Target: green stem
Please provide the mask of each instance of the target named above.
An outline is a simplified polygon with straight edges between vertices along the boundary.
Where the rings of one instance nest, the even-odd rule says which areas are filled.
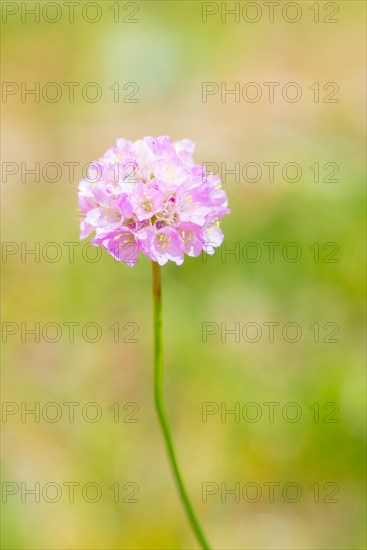
[[[160,265],[152,260],[153,303],[154,303],[154,393],[156,410],[163,433],[176,484],[184,507],[193,530],[203,550],[211,550],[195,514],[183,482],[178,465],[172,440],[171,432],[167,416],[164,408],[163,399],[163,365],[162,342],[162,303],[161,282]]]

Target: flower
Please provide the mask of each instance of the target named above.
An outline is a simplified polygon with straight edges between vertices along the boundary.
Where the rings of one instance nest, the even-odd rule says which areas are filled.
[[[210,255],[223,243],[223,234],[219,226],[221,218],[229,213],[227,197],[219,176],[206,173],[205,166],[195,165],[192,156],[196,145],[188,139],[172,142],[168,136],[148,137],[133,142],[123,139],[118,139],[115,146],[107,151],[103,157],[89,167],[88,176],[79,183],[80,238],[84,239],[94,232],[93,245],[103,247],[115,258],[131,266],[135,265],[141,252],[161,265],[173,260],[178,266],[184,262],[184,254],[197,257],[203,250]]]

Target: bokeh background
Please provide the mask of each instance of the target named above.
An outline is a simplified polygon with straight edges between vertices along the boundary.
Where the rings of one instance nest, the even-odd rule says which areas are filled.
[[[3,323],[17,323],[20,329],[3,344],[2,397],[15,414],[3,416],[3,480],[20,489],[2,505],[2,546],[7,549],[197,549],[174,486],[152,402],[152,313],[149,260],[142,257],[133,270],[103,253],[98,262],[85,261],[82,245],[76,245],[73,263],[65,243],[78,243],[77,186],[84,164],[100,157],[118,136],[134,140],[146,135],[169,135],[174,139],[189,138],[197,142],[196,162],[259,163],[264,173],[258,182],[237,181],[229,174],[225,184],[232,212],[222,223],[227,250],[255,241],[263,253],[258,261],[229,255],[186,259],[183,266],[168,265],[163,269],[166,401],[182,470],[196,509],[214,549],[365,549],[364,526],[365,479],[364,362],[364,126],[365,3],[351,0],[336,3],[338,23],[323,22],[331,8],[319,1],[320,23],[314,22],[313,2],[298,2],[303,14],[297,23],[288,23],[277,10],[273,24],[266,19],[267,8],[259,1],[263,14],[257,23],[220,19],[220,12],[202,23],[202,2],[152,0],[133,3],[99,2],[103,16],[93,24],[82,19],[82,1],[75,9],[74,23],[68,23],[66,7],[57,23],[22,21],[20,10],[2,23],[2,80],[19,84],[58,82],[65,93],[56,104],[16,94],[2,101],[2,161],[34,166],[57,162],[63,174],[54,184],[44,177],[22,176],[22,169],[2,180],[2,236],[4,243],[15,243],[14,254],[3,257]],[[298,82],[304,92],[300,102],[288,103],[278,93],[273,104],[263,98],[258,103],[222,101],[219,94],[202,101],[202,83],[211,81],[233,86],[235,82]],[[228,336],[222,343],[220,331],[203,342],[201,325],[206,322],[232,327],[256,321],[262,328],[261,339],[254,343]],[[89,103],[76,88],[74,103],[69,102],[64,82],[98,82],[103,92],[100,102]],[[280,172],[269,183],[263,162],[299,163],[303,176],[296,182],[285,181]],[[22,334],[20,324],[29,327],[57,322],[63,327],[61,339],[54,343]],[[23,491],[37,484],[57,483],[64,489],[59,502],[50,503],[42,495],[38,503]],[[247,402],[257,403],[262,415],[258,422],[220,415],[221,408],[245,407]],[[328,83],[339,84],[338,103],[315,103],[309,86]],[[138,83],[137,103],[114,102],[109,85]],[[221,487],[233,488],[255,482],[262,491],[260,499],[226,496]],[[281,328],[292,321],[302,328],[302,339],[292,344],[282,337]],[[92,321],[102,328],[102,337],[94,344],[83,339],[81,327]],[[102,488],[102,498],[94,504],[83,499],[81,488],[92,481]],[[82,408],[93,401],[102,409],[102,419],[93,423],[83,419]],[[303,254],[294,264],[280,254],[288,242],[297,242]],[[49,242],[57,243],[62,251],[59,261],[45,261],[41,253]],[[292,482],[301,486],[301,498],[293,503],[281,495],[285,485]],[[303,414],[296,423],[282,417],[283,406],[295,402]],[[333,182],[324,182],[324,163],[335,162],[340,169]],[[217,403],[219,412],[202,421],[202,407],[205,402]],[[41,409],[40,422],[20,412],[37,404]],[[40,246],[41,258],[20,255],[21,248]],[[219,489],[203,503],[202,490],[205,481]],[[46,406],[53,401],[63,410],[59,422],[46,421],[57,411]],[[336,262],[325,262],[332,249],[322,248],[328,242],[337,243]],[[265,322],[281,323],[271,344]],[[77,402],[74,423],[68,421],[66,402]],[[264,242],[280,242],[271,263]],[[79,482],[72,504],[64,483]],[[269,422],[267,402],[278,402],[273,423]],[[64,323],[78,322],[72,344]],[[334,325],[340,327],[334,343],[324,342]],[[64,163],[79,163],[71,182]],[[265,483],[279,483],[270,503]],[[120,22],[114,23],[111,4],[120,4]],[[316,183],[310,166],[320,162],[320,181]],[[115,503],[110,485],[120,485],[120,502]],[[116,343],[110,326],[120,323],[120,342]],[[315,342],[311,326],[319,322],[320,342]],[[138,485],[137,502],[125,502]],[[314,257],[313,243],[320,243],[319,262]],[[121,20],[135,11],[136,24]],[[136,342],[124,341],[134,330]]]

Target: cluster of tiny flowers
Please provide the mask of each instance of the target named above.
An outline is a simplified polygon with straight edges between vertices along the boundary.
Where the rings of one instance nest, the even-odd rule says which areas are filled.
[[[190,140],[171,141],[168,136],[154,138],[149,136],[134,142],[123,139],[117,140],[116,146],[108,150],[103,157],[89,167],[88,177],[79,183],[80,238],[85,238],[95,231],[92,244],[103,247],[116,259],[132,266],[136,263],[141,252],[162,266],[170,260],[179,265],[184,262],[184,254],[197,257],[203,251],[210,254],[223,243],[223,234],[219,226],[219,220],[229,212],[227,196],[222,188],[220,177],[206,172],[205,167],[194,164],[193,155],[195,146]]]

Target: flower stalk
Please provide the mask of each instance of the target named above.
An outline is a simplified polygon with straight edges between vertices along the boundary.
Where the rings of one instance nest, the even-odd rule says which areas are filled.
[[[163,434],[176,485],[191,526],[196,537],[203,550],[211,550],[209,545],[194,511],[185,487],[182,478],[177,461],[168,420],[163,401],[163,362],[162,329],[162,299],[161,276],[160,264],[152,260],[152,280],[153,302],[154,316],[153,314],[154,334],[154,395],[155,405],[158,417]]]

